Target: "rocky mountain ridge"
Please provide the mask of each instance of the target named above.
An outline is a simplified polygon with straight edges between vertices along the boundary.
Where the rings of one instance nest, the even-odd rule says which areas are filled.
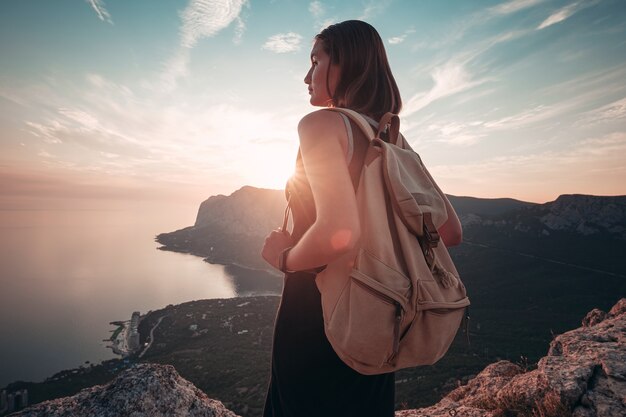
[[[396,417],[430,416],[435,417],[501,417],[505,416],[580,417],[614,417],[626,415],[626,298],[619,301],[607,314],[595,308],[583,320],[583,326],[558,336],[551,342],[548,354],[539,361],[537,369],[525,370],[519,365],[506,361],[499,361],[488,366],[475,377],[446,395],[439,403],[427,408],[396,411]],[[179,376],[171,365],[139,364],[122,373],[109,384],[88,388],[73,396],[44,402],[12,415],[16,417],[116,416],[194,416],[237,417],[219,401],[209,398],[189,382]]]
[[[504,245],[510,249],[537,254],[558,247],[563,247],[562,239],[578,247],[589,246],[586,240],[591,237],[603,240],[594,245],[596,253],[587,256],[592,259],[587,266],[596,268],[606,263],[603,257],[608,245],[611,252],[620,251],[626,242],[626,196],[607,197],[584,195],[562,195],[554,201],[543,204],[530,203],[512,199],[483,199],[471,197],[449,196],[461,220],[468,241],[499,246]],[[163,245],[160,249],[189,253],[200,256],[213,263],[236,264],[259,270],[268,270],[268,266],[259,255],[265,238],[269,232],[281,225],[286,204],[284,191],[245,186],[228,196],[220,195],[210,197],[201,204],[194,225],[183,229],[158,235],[156,240]],[[569,248],[563,248],[564,254],[557,254],[560,261],[568,261]],[[617,244],[607,243],[608,239],[622,242]],[[545,241],[541,247],[536,244],[540,241]]]
[[[271,230],[281,224],[283,211],[286,204],[284,192],[280,190],[262,189],[249,186],[245,186],[227,196],[223,195],[212,196],[200,204],[194,228],[228,226],[232,233],[244,234],[252,236],[265,235],[267,230]]]
[[[513,229],[517,232],[540,236],[547,236],[556,232],[562,232],[582,236],[603,235],[622,240],[626,240],[626,196],[602,196],[580,195],[561,195],[554,201],[543,204],[532,204],[520,208],[496,215],[487,215],[471,212],[461,212],[460,216],[463,226],[472,227],[481,226]]]

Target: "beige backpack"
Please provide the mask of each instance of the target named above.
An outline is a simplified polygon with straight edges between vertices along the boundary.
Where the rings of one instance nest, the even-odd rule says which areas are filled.
[[[399,117],[389,112],[382,118],[377,134],[361,115],[349,109],[333,108],[351,118],[370,140],[356,193],[357,202],[361,225],[361,238],[355,249],[329,264],[316,276],[316,284],[320,290],[326,335],[337,354],[350,367],[363,374],[380,374],[418,365],[433,364],[445,354],[453,340],[462,320],[465,309],[470,303],[463,284],[445,246],[436,231],[447,219],[445,204],[418,156],[399,132]],[[384,130],[389,142],[380,139]]]

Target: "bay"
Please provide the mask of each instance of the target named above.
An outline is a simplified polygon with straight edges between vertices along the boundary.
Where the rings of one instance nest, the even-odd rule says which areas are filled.
[[[195,256],[158,250],[154,238],[158,233],[175,230],[194,223],[197,206],[174,204],[133,204],[127,203],[104,208],[39,210],[0,210],[0,349],[0,388],[15,380],[39,381],[60,370],[76,367],[88,361],[94,363],[114,357],[104,341],[114,328],[109,321],[129,319],[133,311],[147,311],[192,300],[280,293],[280,278],[261,271],[251,271],[241,267],[210,264]]]

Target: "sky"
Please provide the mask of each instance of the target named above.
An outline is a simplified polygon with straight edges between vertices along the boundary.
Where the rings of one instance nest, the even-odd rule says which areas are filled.
[[[281,189],[293,169],[298,145],[297,122],[313,109],[303,79],[310,65],[309,56],[314,36],[326,25],[350,19],[363,19],[377,28],[383,40],[404,102],[400,128],[446,193],[487,198],[507,197],[536,202],[552,201],[560,194],[626,195],[626,3],[622,0],[558,0],[420,1],[182,0],[157,2],[146,0],[2,0],[0,10],[0,208],[27,209],[65,203],[98,204],[102,201],[166,201],[199,202],[214,194],[228,194],[245,185]]]

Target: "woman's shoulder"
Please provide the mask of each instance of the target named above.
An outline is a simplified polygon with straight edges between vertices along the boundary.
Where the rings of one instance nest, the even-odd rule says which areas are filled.
[[[344,123],[340,114],[340,113],[327,109],[320,109],[309,113],[301,119],[298,125],[298,130],[301,135],[313,132],[319,133],[345,130]]]

